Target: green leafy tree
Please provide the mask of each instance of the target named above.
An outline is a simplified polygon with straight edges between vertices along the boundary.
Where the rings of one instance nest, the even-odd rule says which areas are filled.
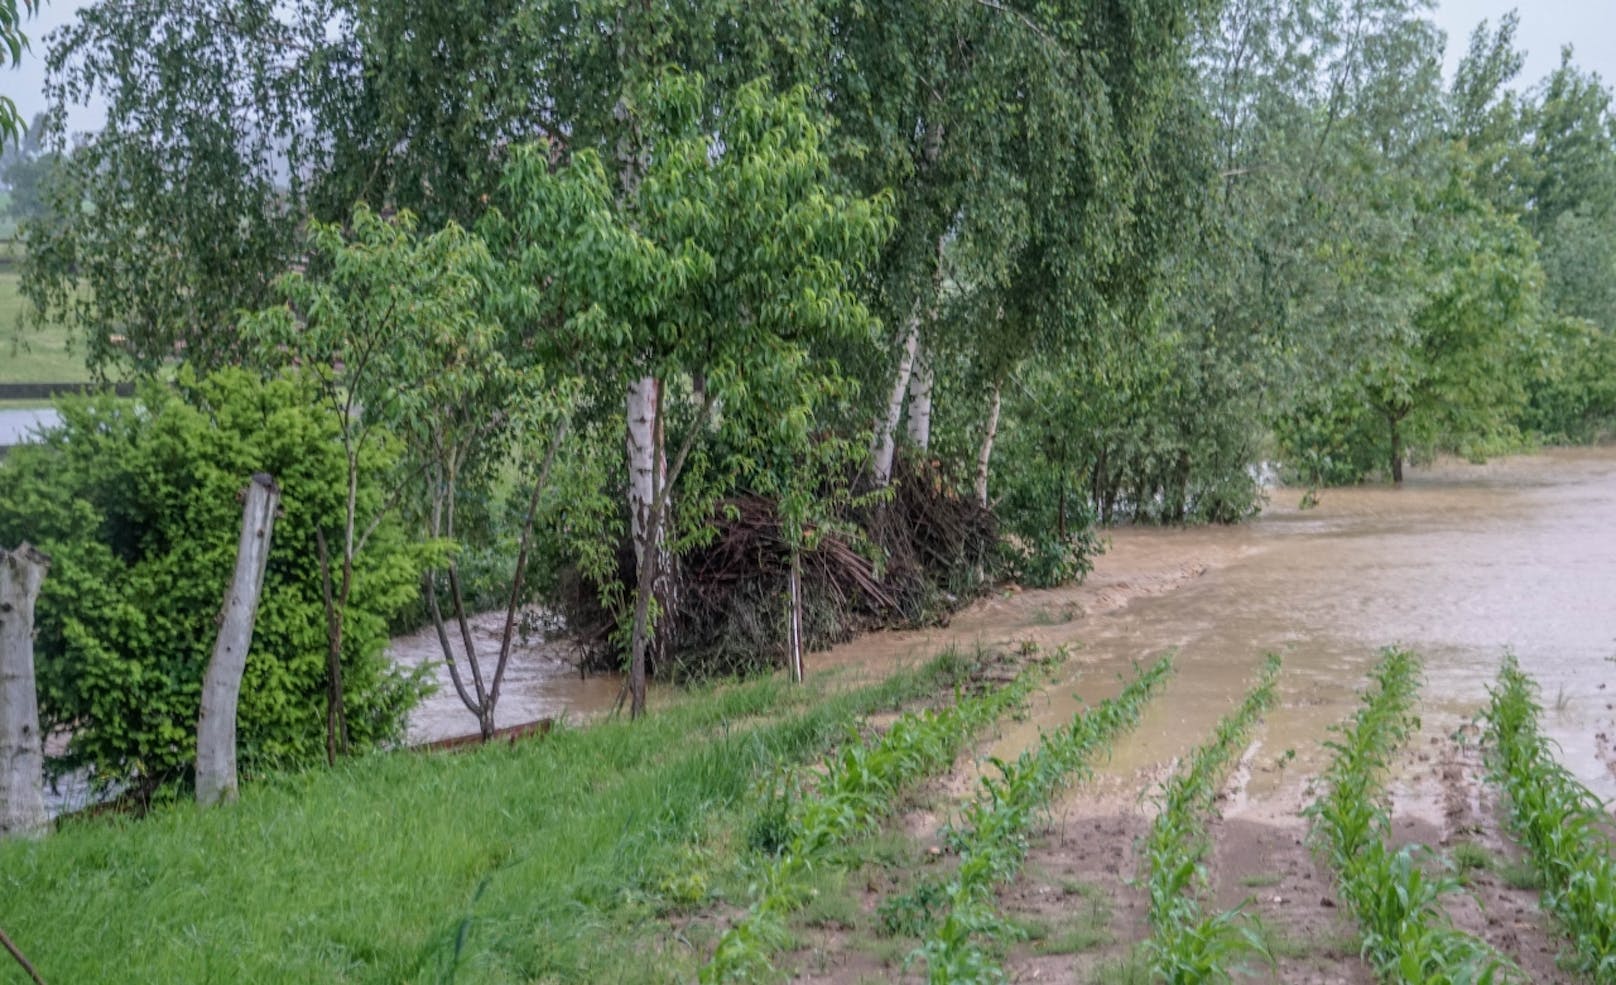
[[[323,145],[309,130],[311,99],[308,66],[322,48],[326,22],[314,5],[247,0],[198,0],[181,4],[103,1],[80,9],[75,20],[59,30],[47,60],[48,148],[66,153],[68,107],[95,98],[106,107],[106,123],[57,168],[45,194],[50,220],[26,224],[22,290],[46,322],[74,326],[83,333],[89,364],[99,372],[122,366],[146,375],[178,356],[204,369],[236,362],[243,352],[236,328],[238,312],[270,303],[272,284],[294,258],[304,182]]]
[[[314,222],[309,228],[307,269],[282,276],[274,287],[284,303],[243,318],[241,331],[262,365],[293,369],[329,417],[343,465],[345,496],[314,530],[326,617],[328,757],[333,760],[350,749],[342,655],[353,594],[361,589],[362,559],[377,533],[395,523],[402,503],[415,491],[428,490],[420,506],[433,536],[453,536],[452,520],[445,526],[444,506],[456,501],[455,485],[477,434],[466,436],[466,428],[503,428],[503,419],[473,423],[463,415],[485,410],[500,416],[500,402],[513,388],[493,347],[494,329],[481,319],[479,298],[488,258],[481,240],[452,224],[427,237],[416,237],[409,212],[387,220],[362,206],[355,210],[351,228]],[[380,500],[360,495],[365,485],[383,485],[388,493]],[[372,456],[379,454],[401,467],[379,474]]]
[[[28,46],[28,39],[21,29],[25,17],[38,11],[40,0],[23,0],[20,9],[17,0],[0,0],[0,69],[8,62],[14,66],[19,62]],[[0,94],[0,146],[10,143],[16,143],[23,134],[24,126],[13,98]]]
[[[1461,160],[1441,186],[1423,192],[1415,202],[1416,251],[1411,258],[1418,284],[1415,306],[1359,374],[1364,393],[1387,427],[1389,475],[1400,484],[1408,439],[1455,447],[1483,447],[1489,439],[1507,433],[1525,395],[1521,380],[1500,369],[1514,362],[1514,348],[1536,331],[1541,274],[1532,237],[1506,217],[1500,217],[1473,190]]]
[[[762,399],[787,410],[777,441],[802,441],[820,368],[812,358],[818,341],[867,339],[874,323],[849,287],[886,232],[879,203],[829,192],[829,161],[823,148],[823,125],[809,113],[804,92],[773,96],[762,82],[738,89],[715,119],[708,116],[714,94],[699,77],[670,73],[632,95],[636,129],[648,150],[631,182],[614,181],[600,155],[586,148],[555,167],[544,146],[521,148],[513,157],[502,196],[512,210],[497,219],[491,236],[518,249],[517,284],[555,314],[559,330],[585,356],[580,372],[609,393],[629,391],[630,451],[644,449],[630,482],[643,484],[634,521],[637,580],[629,639],[631,712],[643,713],[653,590],[672,489],[704,432],[747,419],[746,407]],[[668,388],[689,381],[685,397]],[[670,447],[666,436],[677,427],[682,433]]]
[[[272,473],[284,493],[238,709],[241,763],[247,773],[312,764],[323,758],[326,624],[317,540],[351,494],[336,420],[318,409],[307,386],[286,378],[264,381],[237,369],[200,380],[183,372],[177,390],[151,384],[132,401],[103,397],[61,403],[62,424],[36,444],[15,448],[0,466],[0,532],[10,543],[27,539],[50,551],[54,562],[39,608],[38,656],[42,721],[46,730],[67,734],[67,753],[52,765],[59,771],[88,768],[97,781],[148,793],[161,784],[190,776],[202,682],[239,536],[240,489],[255,471]],[[397,740],[421,687],[394,671],[384,652],[389,618],[417,591],[420,557],[397,521],[383,521],[358,561],[341,653],[351,738],[363,749]],[[374,477],[387,474],[393,452],[376,444],[365,449],[361,481],[353,494],[364,509],[373,509],[386,494]]]

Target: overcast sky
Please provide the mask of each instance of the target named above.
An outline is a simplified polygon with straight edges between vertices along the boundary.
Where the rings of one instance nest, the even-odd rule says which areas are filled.
[[[1512,8],[1522,11],[1517,42],[1528,53],[1518,86],[1525,87],[1541,79],[1557,65],[1562,45],[1573,43],[1578,64],[1599,73],[1608,86],[1616,79],[1616,0],[1439,0],[1434,16],[1438,25],[1447,33],[1446,68],[1450,74],[1465,49],[1470,33],[1483,18],[1495,23]],[[25,25],[28,34],[35,44],[17,69],[0,69],[0,89],[15,100],[25,120],[45,107],[42,94],[44,45],[40,42],[51,29],[67,21],[86,0],[45,0],[44,10]],[[70,129],[79,130],[99,124],[95,113],[76,113]]]

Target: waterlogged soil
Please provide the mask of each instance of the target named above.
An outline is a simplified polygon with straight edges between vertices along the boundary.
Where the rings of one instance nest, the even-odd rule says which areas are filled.
[[[904,961],[919,941],[882,932],[880,906],[949,871],[941,829],[972,793],[989,756],[1013,757],[1086,706],[1116,693],[1134,663],[1176,649],[1178,674],[1087,782],[1065,794],[1032,836],[1024,873],[1000,894],[1001,910],[1027,934],[1004,955],[1012,981],[1145,982],[1136,959],[1149,932],[1136,845],[1153,817],[1153,794],[1175,766],[1237,702],[1267,651],[1284,655],[1279,697],[1222,792],[1210,830],[1207,891],[1217,908],[1240,907],[1255,920],[1274,960],[1249,962],[1241,981],[1327,985],[1370,983],[1356,930],[1309,841],[1304,809],[1313,799],[1333,726],[1351,715],[1380,648],[1394,643],[1414,648],[1425,660],[1420,729],[1400,753],[1391,779],[1393,841],[1429,846],[1426,865],[1464,884],[1444,905],[1454,922],[1512,959],[1535,984],[1579,982],[1558,964],[1562,947],[1501,824],[1502,810],[1477,751],[1476,718],[1504,652],[1512,652],[1543,687],[1543,725],[1578,778],[1606,801],[1616,794],[1616,530],[1616,448],[1525,455],[1480,466],[1451,461],[1413,471],[1405,486],[1326,490],[1318,507],[1300,509],[1301,491],[1278,489],[1260,519],[1236,529],[1120,530],[1085,585],[1049,591],[1007,590],[964,611],[946,627],[869,636],[813,658],[813,665],[873,674],[920,661],[944,646],[1066,646],[1071,654],[1021,721],[1007,722],[949,774],[930,783],[890,827],[902,860],[866,863],[825,899],[817,897],[792,927],[799,943],[779,964],[797,981],[843,984],[924,980],[924,965]]]

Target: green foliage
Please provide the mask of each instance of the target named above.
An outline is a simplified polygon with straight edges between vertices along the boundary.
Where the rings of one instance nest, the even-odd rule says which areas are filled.
[[[1312,837],[1336,874],[1339,891],[1363,929],[1363,953],[1382,981],[1402,985],[1485,985],[1490,982],[1525,982],[1517,969],[1484,942],[1453,927],[1441,905],[1441,896],[1461,890],[1460,881],[1447,874],[1431,876],[1416,845],[1394,851],[1387,846],[1390,824],[1385,781],[1394,754],[1419,727],[1414,708],[1420,679],[1420,661],[1409,650],[1387,649],[1373,673],[1371,686],[1349,726],[1338,729],[1341,739],[1327,744],[1335,754],[1323,778],[1324,790],[1308,809],[1313,824]]]
[[[20,9],[17,0],[0,0],[0,68],[4,68],[8,62],[15,67],[30,43],[21,29],[23,18],[38,11],[39,0],[22,0]],[[23,130],[23,123],[13,100],[8,96],[0,96],[0,147],[17,141]]]
[[[55,35],[47,60],[48,150],[67,153],[69,107],[93,100],[106,111],[106,123],[64,157],[45,190],[49,217],[25,224],[24,292],[46,322],[75,325],[82,333],[90,366],[100,372],[128,368],[149,376],[177,355],[203,371],[229,364],[242,355],[236,331],[238,312],[267,305],[272,283],[294,257],[304,181],[323,148],[306,130],[320,85],[315,75],[329,19],[312,4],[280,4],[267,0],[211,0],[182,7],[104,2],[86,5]]]
[[[240,757],[247,772],[312,764],[322,753],[326,628],[314,534],[342,513],[347,491],[344,462],[333,419],[313,409],[310,391],[286,378],[263,382],[239,370],[200,379],[182,373],[178,391],[151,384],[133,401],[104,397],[63,401],[62,424],[37,445],[16,448],[0,465],[0,539],[37,543],[54,557],[39,606],[38,666],[42,726],[70,733],[66,755],[53,764],[58,769],[89,768],[97,781],[145,788],[185,777],[192,765],[201,685],[240,531],[239,493],[254,472],[270,472],[284,492],[275,533],[238,711]],[[397,522],[382,522],[359,563],[341,659],[350,697],[350,727],[361,748],[396,740],[421,687],[393,671],[383,653],[390,614],[414,596],[421,557],[405,540]],[[397,448],[379,442],[364,452],[365,475],[355,492],[361,503],[375,507],[383,494],[372,477],[385,473]]]
[[[764,823],[792,833],[758,878],[753,906],[730,927],[718,944],[712,959],[701,971],[701,982],[754,981],[771,971],[770,957],[785,941],[781,917],[804,903],[804,879],[811,871],[894,808],[896,795],[914,782],[952,765],[968,738],[1024,702],[1043,668],[1030,664],[1010,684],[973,696],[960,695],[946,710],[905,714],[874,743],[861,742],[855,734],[826,764],[811,793],[798,799],[769,791],[765,816],[772,818],[784,809],[784,824]]]
[[[700,886],[729,894],[744,891],[742,861],[727,840],[708,836],[738,823],[761,777],[821,753],[861,717],[963,684],[967,664],[950,656],[857,688],[788,687],[776,678],[681,695],[656,717],[567,728],[513,747],[502,743],[450,755],[380,753],[247,786],[233,809],[198,813],[190,803],[160,807],[138,824],[107,817],[70,821],[48,840],[0,843],[0,894],[7,900],[5,928],[51,981],[167,985],[216,979],[259,983],[354,982],[691,982],[699,959],[687,946],[668,946],[666,913]],[[64,927],[97,927],[88,935],[62,933]]]
[[[946,838],[960,862],[943,890],[942,919],[934,923],[913,955],[926,962],[928,979],[933,985],[1003,981],[1006,974],[996,958],[981,946],[984,940],[1002,940],[1016,931],[999,915],[994,888],[1014,878],[1026,857],[1028,832],[1056,792],[1087,773],[1090,761],[1138,722],[1148,701],[1163,687],[1173,671],[1171,656],[1164,656],[1148,668],[1141,668],[1116,697],[1102,702],[1091,711],[1078,713],[1067,725],[1042,736],[1036,748],[1025,750],[1015,762],[993,761],[999,776],[982,776],[979,793],[963,810],[958,823],[949,826]]]
[[[1551,742],[1539,730],[1536,684],[1510,655],[1503,663],[1486,712],[1486,739],[1491,779],[1507,793],[1512,829],[1524,844],[1542,883],[1541,905],[1553,915],[1574,946],[1577,967],[1595,983],[1616,983],[1616,860],[1609,837],[1609,819],[1604,805],[1557,760]]]
[[[1205,914],[1202,905],[1207,881],[1203,862],[1211,846],[1204,826],[1227,772],[1248,743],[1251,732],[1275,701],[1280,659],[1272,654],[1266,659],[1257,681],[1238,707],[1220,720],[1211,739],[1196,749],[1168,782],[1159,800],[1159,811],[1143,846],[1153,935],[1145,945],[1155,976],[1170,985],[1231,981],[1242,953],[1253,950],[1266,952],[1260,935],[1240,919],[1239,910]]]
[[[1581,318],[1557,317],[1546,320],[1538,345],[1526,355],[1534,360],[1518,369],[1525,381],[1527,401],[1520,418],[1522,429],[1551,442],[1585,442],[1599,440],[1616,428],[1616,334]]]

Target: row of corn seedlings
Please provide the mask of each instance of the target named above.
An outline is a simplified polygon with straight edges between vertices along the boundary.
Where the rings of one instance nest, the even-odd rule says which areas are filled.
[[[1265,950],[1259,937],[1239,920],[1235,910],[1210,915],[1203,912],[1201,897],[1207,882],[1203,863],[1210,844],[1205,825],[1229,769],[1246,747],[1251,732],[1275,700],[1280,658],[1271,654],[1264,663],[1257,682],[1237,708],[1220,720],[1211,739],[1197,749],[1168,782],[1161,795],[1158,814],[1146,838],[1144,848],[1150,905],[1149,917],[1153,932],[1146,948],[1152,970],[1159,979],[1172,985],[1231,980],[1231,971],[1240,952]]]
[[[1610,822],[1602,803],[1557,761],[1549,742],[1539,731],[1535,681],[1522,672],[1513,657],[1506,657],[1488,707],[1486,737],[1491,778],[1508,793],[1511,827],[1527,849],[1543,883],[1542,906],[1552,913],[1574,945],[1579,968],[1597,983],[1616,983],[1616,866],[1608,833]]]
[[[1388,649],[1372,675],[1372,684],[1353,720],[1329,746],[1335,755],[1323,778],[1324,791],[1310,808],[1314,840],[1333,868],[1341,895],[1356,917],[1363,932],[1363,953],[1382,981],[1404,985],[1438,985],[1524,981],[1518,970],[1484,942],[1455,928],[1440,904],[1440,897],[1461,888],[1454,877],[1428,873],[1411,845],[1395,852],[1387,846],[1390,824],[1385,782],[1394,754],[1419,727],[1415,707],[1421,672],[1419,658],[1404,649]]]
[[[959,855],[959,864],[942,895],[946,914],[912,955],[925,960],[932,983],[977,983],[1002,981],[1005,975],[996,958],[982,947],[982,940],[1001,938],[1012,932],[999,915],[993,888],[1015,877],[1027,854],[1026,832],[1057,791],[1088,769],[1089,761],[1137,723],[1147,702],[1162,686],[1173,671],[1171,656],[1164,656],[1148,669],[1140,671],[1117,697],[1103,702],[1089,712],[1077,714],[1067,726],[1043,735],[1037,748],[1024,752],[1013,764],[994,759],[999,777],[982,776],[979,795],[962,811],[961,822],[949,829],[949,846]]]
[[[701,982],[751,981],[766,976],[772,969],[771,956],[787,942],[781,919],[804,903],[803,875],[856,836],[869,830],[891,810],[898,792],[916,781],[950,767],[970,737],[1022,704],[1051,661],[1064,655],[1059,653],[1049,661],[1027,665],[1008,685],[972,696],[959,696],[949,708],[902,715],[876,742],[850,741],[828,759],[812,793],[795,802],[786,826],[793,833],[754,886],[755,902],[721,938],[711,961],[700,972]]]

